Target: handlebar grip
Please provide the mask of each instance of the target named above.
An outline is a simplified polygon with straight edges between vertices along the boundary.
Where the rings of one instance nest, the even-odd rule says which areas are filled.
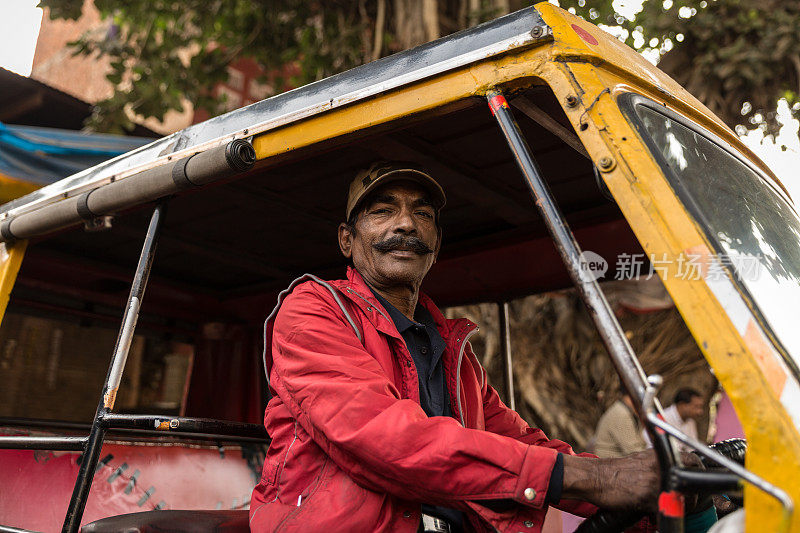
[[[732,438],[709,445],[709,448],[713,449],[728,458],[742,465],[744,465],[747,448],[747,440],[740,438]],[[721,465],[706,457],[696,454],[706,468],[719,468]]]

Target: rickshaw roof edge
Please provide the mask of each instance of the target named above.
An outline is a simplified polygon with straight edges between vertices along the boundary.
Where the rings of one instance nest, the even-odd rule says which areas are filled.
[[[534,7],[529,7],[491,21],[280,94],[188,127],[142,147],[75,174],[0,206],[0,216],[5,218],[33,211],[42,206],[85,192],[113,181],[213,147],[237,138],[244,138],[331,110],[361,101],[397,88],[550,38],[552,31]]]
[[[648,61],[643,56],[591,22],[585,20],[548,2],[541,2],[536,5],[544,20],[552,29],[554,39],[558,44],[558,57],[554,60],[570,64],[585,63],[599,66],[604,70],[615,71],[628,81],[635,92],[645,89],[653,91],[653,97],[666,105],[675,106],[675,110],[724,139],[732,149],[740,153],[768,177],[794,202],[785,186],[766,163],[738,138],[735,132],[704,104],[666,73]]]

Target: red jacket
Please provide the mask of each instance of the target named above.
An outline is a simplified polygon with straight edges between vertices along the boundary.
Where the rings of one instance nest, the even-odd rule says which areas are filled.
[[[392,321],[355,269],[348,269],[348,279],[325,282],[307,274],[282,293],[265,326],[265,362],[273,395],[265,412],[265,427],[272,438],[260,482],[253,491],[249,521],[253,531],[379,531],[416,532],[420,518],[420,502],[464,510],[473,528],[480,530],[540,532],[546,509],[544,501],[557,452],[574,454],[568,445],[529,427],[517,414],[502,403],[472,351],[467,339],[479,328],[465,319],[447,320],[425,294],[418,301],[430,311],[447,346],[442,357],[453,417],[428,417],[419,405],[417,374],[411,356]],[[495,512],[480,504],[482,500],[510,499],[519,503],[508,512]],[[593,505],[564,501],[559,507],[584,516],[593,513]]]

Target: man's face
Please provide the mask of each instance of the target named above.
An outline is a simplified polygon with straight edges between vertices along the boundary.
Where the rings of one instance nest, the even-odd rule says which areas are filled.
[[[682,418],[687,419],[698,419],[703,415],[705,408],[704,401],[701,396],[693,396],[690,402],[681,405],[682,409],[680,409]]]
[[[351,258],[356,269],[370,285],[378,289],[402,285],[417,289],[435,260],[439,250],[441,238],[436,222],[435,210],[425,189],[412,181],[400,181],[390,183],[377,189],[360,209],[353,232],[343,223],[339,228],[339,240],[340,248],[345,257]]]

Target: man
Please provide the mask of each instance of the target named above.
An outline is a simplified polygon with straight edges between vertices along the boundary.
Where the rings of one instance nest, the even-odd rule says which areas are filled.
[[[695,439],[698,439],[698,433],[696,420],[702,416],[707,407],[701,394],[696,390],[689,388],[681,388],[675,395],[673,404],[664,410],[664,419],[685,434]],[[688,450],[685,445],[681,444],[681,449]]]
[[[339,248],[350,263],[346,279],[327,282],[306,274],[279,296],[279,303],[265,324],[265,361],[273,394],[265,412],[265,425],[273,440],[251,502],[250,521],[252,531],[460,531],[539,531],[549,504],[586,516],[598,507],[619,508],[652,506],[659,485],[652,451],[631,458],[599,460],[589,456],[576,456],[569,446],[527,426],[517,414],[503,405],[467,342],[477,327],[465,319],[447,321],[429,298],[419,291],[421,283],[436,259],[443,240],[438,215],[445,202],[444,191],[426,172],[409,165],[376,164],[356,177],[349,190],[345,221],[338,229]]]
[[[676,392],[673,403],[663,411],[663,416],[664,420],[672,425],[688,436],[698,440],[698,433],[696,420],[702,416],[707,406],[704,401],[702,395],[696,390],[689,388],[682,388]],[[647,447],[652,447],[649,435],[643,430],[641,434],[645,441]],[[686,452],[692,451],[690,447],[682,443],[678,443],[679,450]]]
[[[646,449],[647,445],[640,422],[633,409],[633,403],[629,395],[625,394],[621,399],[616,401],[601,417],[598,423],[595,435],[595,452],[600,458],[621,457]]]

